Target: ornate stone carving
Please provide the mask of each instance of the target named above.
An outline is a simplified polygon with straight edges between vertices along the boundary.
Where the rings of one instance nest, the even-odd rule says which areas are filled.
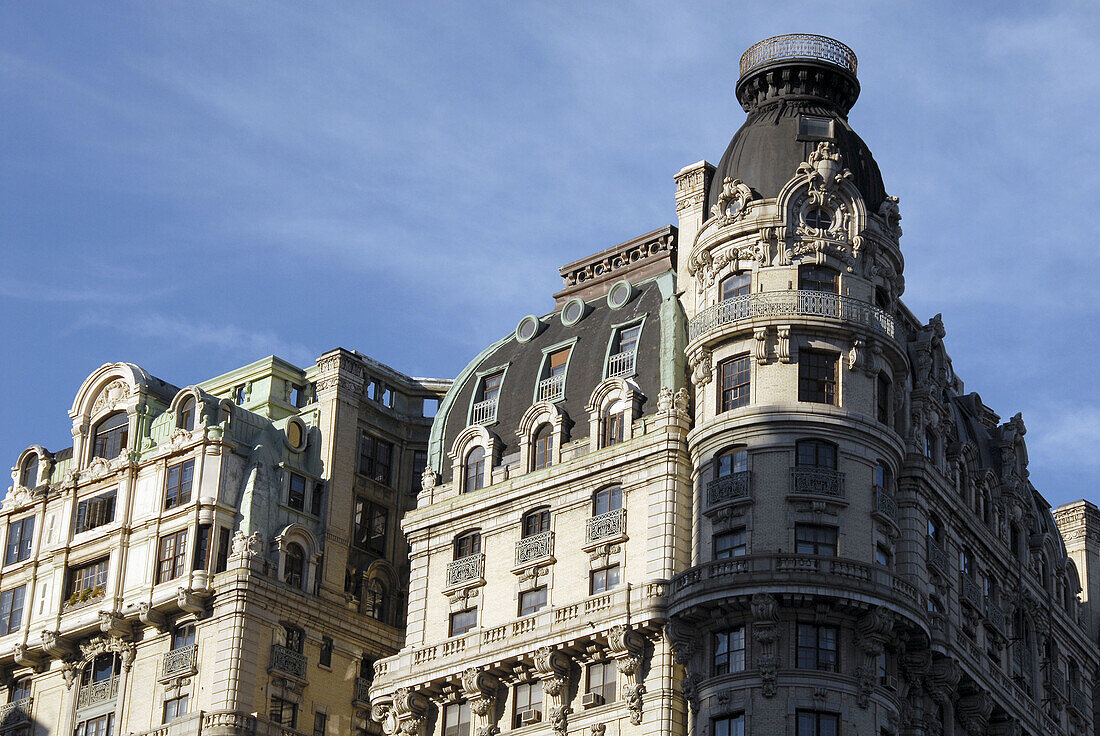
[[[41,633],[41,638],[44,650],[46,654],[56,659],[62,659],[68,657],[73,653],[74,649],[72,642],[61,636],[58,631],[43,630]]]
[[[899,207],[899,198],[896,196],[887,196],[885,200],[881,203],[878,209],[878,214],[886,221],[887,232],[896,238],[900,238],[902,234],[902,230],[900,226],[901,217]]]
[[[645,646],[645,638],[638,632],[622,624],[612,628],[609,634],[609,650],[616,663],[616,669],[623,678],[623,694],[628,703],[629,717],[631,724],[638,725],[642,721],[642,703],[645,687],[641,680]]]
[[[153,627],[160,631],[167,631],[167,623],[164,614],[152,608],[149,603],[144,601],[139,604],[139,611],[138,616],[139,620],[143,625]]]
[[[437,485],[439,479],[437,473],[430,467],[425,467],[421,477],[421,488],[423,492],[431,492]]]
[[[123,379],[115,379],[100,391],[93,405],[90,416],[94,417],[103,412],[115,409],[130,396],[130,387]]]
[[[712,357],[710,351],[704,349],[696,352],[688,357],[689,365],[691,369],[691,379],[694,386],[699,389],[706,385],[712,379]]]
[[[777,328],[777,334],[778,338],[777,347],[777,351],[780,362],[788,364],[792,362],[791,339],[790,341],[791,328],[788,324]]]
[[[98,611],[98,615],[101,631],[108,636],[121,638],[132,635],[132,624],[121,613],[112,611]]]
[[[461,675],[463,693],[472,713],[476,716],[476,720],[474,732],[475,736],[494,736],[501,731],[496,724],[496,711],[497,693],[499,689],[499,680],[484,669],[468,668]]]
[[[536,673],[542,684],[544,696],[547,700],[549,720],[553,729],[558,736],[567,736],[568,728],[568,717],[573,711],[568,705],[568,693],[570,661],[566,653],[543,646],[534,653],[533,658]]]
[[[797,173],[803,175],[809,184],[808,188],[811,200],[815,203],[821,205],[825,204],[825,194],[831,191],[844,180],[852,177],[851,172],[843,167],[843,156],[836,145],[830,141],[822,141],[809,156],[806,161],[798,166]]]
[[[752,597],[751,606],[753,619],[752,636],[759,646],[757,664],[762,680],[762,692],[765,697],[775,697],[777,690],[777,674],[779,662],[777,644],[780,634],[778,611],[778,603],[774,597],[766,593],[757,593]]]
[[[232,542],[232,550],[229,558],[235,558],[246,560],[263,556],[264,543],[262,532],[256,531],[247,537],[243,531],[238,529],[234,534]]]
[[[666,386],[662,386],[659,391],[657,399],[657,406],[658,412],[667,412],[671,411],[673,404],[673,395],[671,390]]]
[[[993,700],[989,694],[980,690],[967,693],[959,698],[956,704],[956,712],[967,733],[971,736],[982,736],[986,734],[990,716],[993,708]]]
[[[763,327],[754,328],[753,332],[754,344],[755,348],[754,352],[755,358],[758,364],[762,365],[767,363],[769,356],[769,352],[767,342],[767,338],[768,328]]]
[[[745,215],[753,198],[752,190],[739,179],[734,179],[726,176],[722,184],[722,190],[718,196],[716,204],[711,207],[710,216],[716,219],[719,227],[733,222]]]
[[[690,397],[686,389],[682,387],[673,396],[674,410],[678,415],[685,418],[689,418],[690,401]]]

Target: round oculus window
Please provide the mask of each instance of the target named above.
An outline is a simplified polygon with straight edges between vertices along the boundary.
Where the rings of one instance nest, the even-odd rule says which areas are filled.
[[[833,214],[827,209],[820,207],[814,207],[806,211],[804,218],[805,223],[809,226],[821,230],[827,230],[831,228],[833,224]]]
[[[519,342],[524,343],[528,342],[536,336],[542,327],[541,323],[535,315],[529,315],[522,318],[516,329],[516,338]]]
[[[301,449],[304,443],[304,428],[301,423],[292,420],[287,423],[286,433],[288,444],[295,450]]]
[[[626,280],[620,280],[612,285],[609,290],[607,296],[607,303],[610,308],[614,310],[620,309],[626,305],[633,295],[633,286]]]
[[[587,307],[583,300],[579,298],[573,298],[566,303],[561,312],[561,321],[564,326],[572,326],[579,322],[585,315]]]

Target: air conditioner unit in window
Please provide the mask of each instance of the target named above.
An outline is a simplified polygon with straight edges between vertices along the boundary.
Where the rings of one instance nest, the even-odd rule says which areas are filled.
[[[898,691],[898,682],[897,677],[893,676],[884,676],[882,679],[882,683],[885,688],[892,691]]]
[[[604,704],[604,699],[602,695],[594,692],[590,692],[585,694],[582,699],[582,708],[588,708],[598,706]]]
[[[537,709],[528,709],[521,712],[520,719],[521,724],[525,726],[539,722],[541,719],[541,711]]]

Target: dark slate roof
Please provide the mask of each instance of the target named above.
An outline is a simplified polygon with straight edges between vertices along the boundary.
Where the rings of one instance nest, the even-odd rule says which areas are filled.
[[[644,396],[641,412],[652,411],[660,386],[661,305],[663,300],[656,280],[635,285],[635,293],[629,304],[618,310],[609,309],[603,297],[588,301],[589,312],[580,322],[570,327],[562,325],[559,312],[541,318],[544,326],[539,334],[528,343],[520,343],[513,337],[488,354],[467,372],[466,380],[452,389],[458,393],[445,420],[442,450],[445,456],[453,447],[456,436],[466,428],[471,402],[478,383],[477,372],[508,364],[508,368],[498,401],[497,422],[486,427],[500,438],[503,445],[502,457],[518,451],[516,430],[523,415],[533,404],[544,348],[577,338],[570,358],[566,383],[566,398],[558,404],[567,417],[566,428],[567,441],[587,437],[589,433],[588,415],[585,408],[595,387],[603,380],[605,357],[616,326],[645,316],[637,350],[635,382]],[[448,482],[451,476],[449,461],[442,462],[443,481]]]

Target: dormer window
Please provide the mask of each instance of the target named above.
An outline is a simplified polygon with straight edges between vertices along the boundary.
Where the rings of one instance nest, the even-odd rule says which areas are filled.
[[[624,440],[627,417],[628,404],[622,400],[618,400],[608,408],[602,420],[602,447],[606,447],[620,443]]]
[[[93,447],[92,458],[115,459],[127,446],[129,420],[126,413],[121,411],[110,414],[98,423],[93,430]]]
[[[640,323],[618,329],[615,335],[608,361],[607,377],[633,376],[636,371],[636,359],[637,349],[641,328]]]
[[[195,427],[196,401],[194,397],[190,396],[182,400],[178,413],[178,427],[188,431],[193,431]]]
[[[486,425],[495,423],[497,414],[498,399],[504,375],[503,370],[483,377],[475,397],[475,402],[472,408],[472,423]]]
[[[554,437],[554,427],[549,423],[544,423],[537,429],[533,442],[533,457],[532,470],[538,470],[550,467],[553,463]]]
[[[32,489],[36,487],[38,480],[39,460],[37,452],[32,452],[23,462],[20,473],[20,485],[25,488]]]
[[[827,209],[820,207],[813,207],[805,213],[804,220],[805,224],[812,228],[823,231],[831,228],[834,220],[833,214]]]
[[[484,487],[485,483],[486,457],[485,449],[479,445],[473,448],[466,456],[465,464],[465,482],[463,488],[463,492],[469,492],[478,490]]]
[[[739,296],[748,295],[751,291],[751,274],[747,273],[740,274],[732,274],[726,277],[720,282],[719,291],[719,301],[726,301]]]
[[[571,346],[554,351],[545,357],[542,377],[538,385],[537,401],[557,401],[563,399],[565,395],[564,390],[567,366],[571,351]]]

